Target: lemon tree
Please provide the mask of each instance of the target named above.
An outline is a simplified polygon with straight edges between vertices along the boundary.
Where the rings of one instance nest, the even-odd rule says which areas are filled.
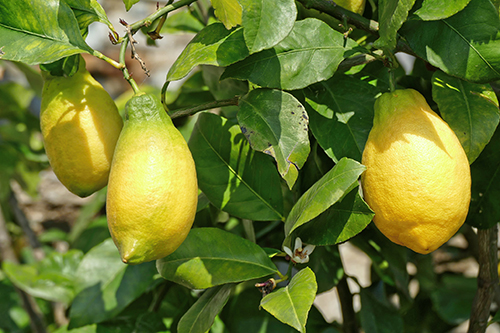
[[[488,325],[499,327],[498,230],[500,219],[500,116],[497,94],[500,90],[500,2],[489,0],[367,0],[177,0],[157,4],[143,0],[9,0],[0,2],[0,294],[0,332],[274,332],[485,332]],[[149,57],[152,49],[171,55],[173,51],[164,35],[191,34],[164,74]],[[52,172],[64,197],[86,197],[78,207],[52,198],[39,178]],[[90,37],[91,27],[109,39],[109,46],[99,49]],[[140,13],[132,20],[110,20],[111,11]],[[59,217],[35,212],[36,203],[45,200]]]

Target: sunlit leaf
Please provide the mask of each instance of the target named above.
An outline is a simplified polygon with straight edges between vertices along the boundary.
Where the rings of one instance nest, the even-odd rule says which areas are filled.
[[[92,53],[93,51],[85,42],[80,33],[78,23],[72,10],[63,0],[54,0],[38,1],[21,0],[17,1],[0,1],[0,59],[20,61],[30,65],[50,63],[67,56],[79,53]]]
[[[242,10],[241,6],[237,0],[211,0],[212,5],[216,16],[224,25],[228,30],[240,24],[242,19]]]
[[[412,14],[417,16],[423,20],[437,20],[446,18],[451,16],[455,14],[464,9],[471,0],[457,0],[453,1],[431,0],[424,0],[421,7]]]
[[[285,287],[277,290],[265,296],[262,300],[260,304],[263,308],[279,320],[293,327],[300,332],[304,333],[306,331],[305,327],[307,320],[308,313],[316,296],[317,286],[315,275],[311,269],[307,267],[298,272],[291,280],[289,284]]]
[[[244,281],[269,275],[274,274],[277,269],[263,249],[254,243],[235,235],[216,228],[196,228],[191,230],[188,236],[181,246],[172,254],[157,261],[157,269],[164,278],[194,289],[204,289],[223,284]]]
[[[376,46],[391,51],[396,47],[397,39],[397,33],[407,18],[409,10],[410,10],[415,2],[415,0],[381,0],[379,3],[379,30],[380,38],[375,43]]]
[[[265,89],[255,89],[241,99],[239,103],[238,121],[243,132],[253,149],[269,154],[277,161],[278,169],[281,175],[287,182],[289,187],[292,188],[298,176],[299,171],[305,163],[310,150],[308,132],[308,115],[300,102],[290,94],[282,91]]]

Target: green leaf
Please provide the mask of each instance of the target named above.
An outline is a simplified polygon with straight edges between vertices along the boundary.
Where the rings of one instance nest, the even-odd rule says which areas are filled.
[[[487,84],[477,84],[464,81],[450,76],[440,71],[434,73],[432,80],[432,95],[434,100],[438,104],[440,113],[443,118],[455,132],[465,150],[470,164],[477,158],[483,149],[490,140],[500,120],[500,114],[498,108],[498,100],[491,86]]]
[[[173,34],[176,33],[197,33],[205,27],[202,22],[201,22],[192,15],[190,11],[186,9],[180,9],[173,13],[168,13],[168,18],[162,28],[161,33]]]
[[[287,36],[293,28],[297,14],[297,10],[294,0],[288,0],[277,1],[273,0],[240,0],[243,8],[243,13],[242,24],[244,28],[244,33],[245,41],[251,54],[266,49],[273,47]]]
[[[221,78],[233,78],[250,81],[262,87],[279,88],[289,90],[303,88],[313,83],[330,78],[334,73],[342,60],[355,52],[353,48],[357,46],[355,42],[329,27],[326,23],[312,17],[296,22],[289,35],[273,48],[256,53],[241,61],[229,66]]]
[[[407,41],[414,52],[434,66],[439,68],[446,73],[472,82],[481,83],[489,82],[500,79],[500,36],[499,32],[500,24],[500,19],[496,10],[490,0],[471,0],[464,10],[446,19],[435,21],[409,20],[403,26],[400,32]]]
[[[362,327],[366,333],[393,332],[403,332],[404,330],[403,321],[397,310],[391,305],[385,297],[383,289],[378,291],[373,292],[369,289],[362,288],[360,291],[361,304],[360,317]],[[383,283],[378,284],[383,288]]]
[[[0,270],[0,295],[3,295],[0,299],[0,332],[28,332],[30,325],[30,317],[23,308],[23,302],[18,291],[4,276]]]
[[[308,132],[308,116],[302,104],[292,95],[284,91],[264,89],[255,89],[241,99],[239,103],[240,108],[237,118],[242,131],[253,149],[263,152],[271,156],[276,160],[279,172],[286,181],[291,190],[298,176],[299,171],[304,164],[310,151]]]
[[[222,23],[214,23],[201,30],[186,47],[171,67],[167,75],[167,81],[173,81],[178,80],[183,78],[195,67],[199,65],[211,65],[224,67],[236,62],[248,56],[248,50],[245,44],[242,27],[231,30],[227,30]]]
[[[337,162],[343,157],[347,157],[360,161],[373,121],[373,106],[377,95],[380,91],[369,83],[343,75],[336,75],[329,80],[312,85],[304,90],[306,105],[310,118],[310,127],[313,134],[322,148],[330,158]]]
[[[203,113],[199,117],[188,143],[196,165],[199,186],[214,206],[232,215],[256,221],[282,220],[283,202],[279,175],[269,156],[252,150],[237,124],[232,123],[223,118],[213,114]]]
[[[300,237],[304,243],[311,244],[319,246],[324,245],[332,245],[344,242],[355,236],[367,227],[373,218],[374,214],[358,193],[358,191],[352,190],[339,202],[335,204],[316,218],[296,230],[295,236]]]
[[[453,1],[431,0],[424,0],[421,7],[412,14],[417,16],[423,20],[438,20],[447,18],[459,12],[464,9],[471,0],[457,0]]]
[[[318,286],[317,294],[319,294],[330,290],[335,287],[344,275],[344,271],[341,256],[337,246],[318,246],[310,256],[310,260],[307,264],[315,273]]]
[[[413,7],[415,0],[382,0],[378,3],[379,7],[379,30],[380,38],[374,43],[377,47],[391,51],[395,49],[397,42],[397,33],[407,18],[409,10]]]
[[[4,1],[0,3],[0,49],[1,59],[23,62],[30,65],[50,63],[67,56],[80,53],[92,53],[93,51],[85,42],[80,33],[78,23],[72,10],[63,0],[54,0],[38,1],[20,0],[18,1]]]
[[[78,268],[77,275],[80,279],[79,292],[74,299],[69,314],[70,321],[69,328],[73,328],[101,322],[114,317],[148,289],[154,281],[154,275],[156,274],[155,263],[151,262],[134,266],[130,266],[122,263],[117,249],[112,240],[108,239],[91,250],[85,255]]]
[[[113,27],[101,5],[95,0],[64,0],[73,10],[77,19],[81,31],[86,31],[89,25],[94,22],[100,22],[106,24],[109,28],[114,30]]]
[[[439,287],[434,290],[431,294],[431,298],[433,307],[440,317],[448,323],[454,325],[459,325],[470,318],[471,305],[473,302],[477,287],[477,282],[476,278],[469,278],[458,275],[451,275],[447,274],[442,276]]]
[[[490,142],[476,160],[471,166],[471,176],[472,180],[471,195],[471,203],[466,221],[468,224],[481,229],[486,229],[491,227],[500,221],[500,207],[498,204],[500,201],[500,189],[498,185],[500,182],[500,152],[500,130],[498,127]]]
[[[179,322],[177,329],[177,333],[203,333],[208,332],[213,323],[215,318],[226,303],[234,286],[230,283],[225,285],[219,286],[208,289],[184,315]]]
[[[124,6],[125,4],[126,11],[129,11],[133,5],[139,2],[141,0],[123,0]]]
[[[357,181],[359,177],[365,169],[363,165],[351,159],[343,158],[317,182],[304,193],[293,207],[288,216],[285,223],[285,235],[288,236],[298,227],[310,221],[334,204],[343,197],[357,185]]]
[[[266,276],[276,273],[277,269],[264,250],[254,243],[228,232],[215,228],[197,228],[191,230],[183,244],[172,254],[157,261],[158,272],[166,279],[193,289],[204,289],[223,284],[244,281]]]
[[[78,276],[76,273],[77,266],[82,258],[82,252],[75,250],[71,250],[63,254],[56,252],[52,253],[41,261],[31,265],[20,265],[5,261],[2,268],[13,284],[30,295],[51,301],[60,302],[69,305],[75,295],[79,282]]]
[[[291,326],[300,332],[306,332],[305,327],[309,310],[310,310],[315,298],[317,289],[317,285],[314,272],[308,267],[298,272],[291,280],[287,286],[271,293],[265,296],[262,300],[260,304],[263,308],[279,320]]]
[[[230,29],[242,23],[242,10],[241,6],[237,0],[211,0],[212,5],[214,9],[215,16],[223,23],[226,29]]]

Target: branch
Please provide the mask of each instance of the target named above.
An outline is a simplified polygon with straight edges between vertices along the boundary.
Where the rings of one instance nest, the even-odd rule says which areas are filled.
[[[172,119],[184,116],[191,115],[201,111],[227,106],[237,106],[239,101],[239,96],[236,96],[230,99],[221,100],[210,102],[196,106],[175,110],[169,115]]]
[[[498,273],[498,227],[497,225],[485,230],[478,230],[479,259],[478,257],[479,271],[477,280],[478,288],[472,306],[471,315],[468,333],[484,333],[488,324],[488,320],[490,315],[490,308],[499,282]]]
[[[301,3],[307,8],[312,8],[325,13],[341,21],[345,19],[347,23],[354,25],[356,27],[366,31],[378,37],[379,35],[379,26],[378,22],[365,18],[360,15],[343,8],[331,0],[297,0]]]
[[[356,319],[356,315],[353,306],[353,297],[350,291],[349,287],[347,283],[347,278],[344,274],[344,276],[339,282],[336,289],[338,294],[342,311],[343,321],[343,332],[348,333],[358,333],[357,323]]]

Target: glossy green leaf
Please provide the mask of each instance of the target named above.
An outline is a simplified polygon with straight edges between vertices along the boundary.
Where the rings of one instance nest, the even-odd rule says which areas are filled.
[[[91,23],[96,22],[100,22],[106,25],[112,29],[113,27],[101,5],[95,0],[65,0],[66,3],[72,8],[79,23],[80,30],[85,31]]]
[[[215,318],[226,303],[234,286],[230,283],[225,285],[219,286],[208,289],[203,294],[189,310],[184,315],[179,322],[177,329],[177,333],[203,333],[208,332],[213,323]]]
[[[450,76],[438,70],[433,76],[432,81],[432,91],[433,99],[437,102],[440,114],[453,130],[459,139],[468,157],[469,163],[474,162],[491,138],[500,120],[500,113],[498,107],[498,100],[491,86],[487,84],[476,84],[464,81]]]
[[[224,67],[236,62],[248,56],[248,50],[245,44],[242,27],[231,30],[227,30],[222,23],[213,23],[205,28],[196,35],[186,47],[171,67],[167,75],[167,81],[173,81],[178,80],[183,78],[195,67],[199,65],[212,65]]]
[[[280,1],[270,0],[240,0],[243,8],[243,13],[242,24],[244,28],[244,36],[246,44],[251,54],[274,46],[286,37],[293,28],[297,14],[296,6],[294,0],[284,0]]]
[[[242,23],[242,10],[241,6],[237,0],[211,0],[212,5],[214,9],[215,16],[223,23],[226,29],[230,29]]]
[[[358,179],[365,169],[363,165],[353,160],[347,158],[343,158],[329,171],[318,181],[306,191],[294,205],[287,218],[285,224],[285,235],[288,236],[298,227],[310,221],[323,212],[342,198],[358,184]]]
[[[277,269],[264,250],[254,243],[228,232],[215,228],[196,228],[191,230],[188,236],[181,246],[172,254],[157,261],[157,270],[164,278],[193,289],[204,289],[223,284],[244,281],[266,276],[276,273]]]
[[[79,281],[76,269],[82,258],[82,253],[76,250],[72,250],[62,254],[55,251],[41,261],[37,263],[29,265],[20,265],[5,261],[2,268],[12,283],[22,290],[31,295],[37,297],[50,301],[61,302],[67,305],[71,302],[76,293],[78,287]]]
[[[261,220],[282,220],[283,202],[279,175],[273,163],[271,158],[262,153],[253,151],[241,131],[239,126],[217,115],[206,113],[200,114],[190,139],[189,144],[196,166],[199,186],[214,206],[235,216],[256,221]]]
[[[416,0],[382,0],[378,3],[379,7],[379,30],[380,38],[374,43],[377,47],[391,51],[395,49],[397,42],[397,32],[408,17],[408,13],[413,6]]]
[[[477,287],[477,278],[469,278],[458,275],[443,275],[439,286],[431,294],[431,298],[433,307],[440,317],[450,324],[459,325],[470,318],[471,305],[473,302]]]
[[[486,229],[500,222],[500,189],[498,185],[500,182],[500,130],[498,127],[490,142],[476,160],[471,166],[471,176],[472,180],[471,197],[471,203],[466,221],[468,224],[481,229]]]
[[[471,0],[457,0],[453,1],[431,0],[424,0],[421,7],[412,14],[417,16],[423,20],[435,20],[444,19],[449,17],[459,12],[464,9]]]
[[[124,6],[125,4],[126,11],[129,11],[133,5],[139,2],[141,0],[123,0]]]
[[[287,89],[288,90],[303,88],[313,83],[330,78],[334,73],[342,60],[355,52],[353,48],[357,46],[356,42],[329,27],[326,23],[312,17],[296,22],[289,35],[273,48],[256,53],[241,61],[229,66],[221,78],[233,78],[250,81],[262,87]]]
[[[284,91],[264,89],[255,89],[241,99],[239,103],[240,108],[237,118],[242,131],[253,149],[263,152],[273,157],[276,161],[280,175],[287,181],[288,187],[292,188],[298,176],[299,171],[307,159],[310,150],[308,132],[308,115],[301,103],[292,95]]]
[[[148,289],[154,281],[156,271],[154,262],[144,263],[133,267],[122,263],[117,249],[112,240],[108,239],[91,250],[85,255],[77,270],[77,275],[80,279],[79,292],[74,299],[69,314],[69,329],[101,322],[114,317]]]
[[[369,289],[362,288],[360,291],[361,305],[360,315],[361,325],[366,333],[393,332],[403,332],[404,330],[403,321],[397,310],[389,302],[386,298],[383,289],[375,292]]]
[[[344,242],[355,236],[366,228],[371,221],[374,215],[372,211],[360,196],[357,190],[352,190],[340,201],[335,204],[316,218],[296,230],[295,235],[301,238],[304,243],[316,245],[332,245]]]
[[[63,0],[54,0],[38,1],[21,0],[17,1],[0,1],[0,41],[1,59],[19,61],[31,65],[50,63],[67,56],[79,53],[92,53],[93,51],[85,42],[80,33],[78,23],[72,10]]]
[[[307,316],[316,296],[317,288],[316,278],[312,270],[308,267],[298,272],[291,280],[289,284],[285,287],[277,290],[265,296],[260,303],[261,307],[270,313],[280,321],[291,326],[300,332],[304,333],[306,330],[305,326],[307,321]]]
[[[407,41],[414,52],[434,66],[439,68],[448,74],[470,81],[480,83],[489,82],[500,79],[500,19],[494,5],[488,0],[471,0],[464,10],[446,19],[435,21],[410,20],[405,23],[400,31]]]
[[[310,118],[310,127],[313,134],[327,155],[337,162],[343,157],[347,157],[360,161],[373,121],[373,107],[377,94],[381,91],[369,83],[343,75],[336,75],[329,80],[312,85],[304,90],[306,105]]]

